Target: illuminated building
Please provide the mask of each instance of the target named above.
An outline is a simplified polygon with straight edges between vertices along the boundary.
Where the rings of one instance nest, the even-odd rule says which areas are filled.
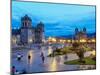
[[[22,44],[27,44],[32,43],[33,40],[31,39],[33,38],[32,35],[33,34],[32,31],[32,21],[26,14],[25,16],[21,18],[21,29],[20,36],[21,34],[20,40]]]
[[[75,40],[78,40],[80,42],[86,42],[87,40],[87,32],[85,26],[82,31],[81,29],[80,32],[77,27],[75,30]]]
[[[27,15],[25,15],[25,16],[21,18],[21,28],[19,29],[20,33],[19,32],[20,38],[20,44],[27,45],[28,44],[37,43],[41,44],[39,43],[43,43],[44,37],[44,24],[41,22],[36,25],[36,27],[34,27],[32,26],[32,22],[31,18]]]

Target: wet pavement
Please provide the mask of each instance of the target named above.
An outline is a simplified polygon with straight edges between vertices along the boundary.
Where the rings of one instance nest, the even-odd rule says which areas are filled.
[[[11,60],[12,66],[15,66],[17,71],[21,73],[22,71],[26,71],[27,73],[31,73],[44,72],[59,71],[67,71],[71,70],[69,71],[75,70],[79,70],[79,66],[81,65],[66,65],[65,66],[64,61],[68,61],[78,59],[77,55],[75,54],[69,53],[71,54],[67,54],[68,58],[69,59],[65,59],[65,56],[50,57],[47,57],[48,54],[52,53],[53,49],[52,46],[47,46],[49,47],[42,47],[41,49],[37,48],[27,49],[17,50],[13,50],[12,53],[12,62]],[[42,62],[41,53],[42,52],[43,52],[45,57],[45,59],[44,63]],[[17,55],[20,54],[23,56],[19,62],[17,59]],[[85,57],[90,55],[90,52],[86,52],[85,55]],[[30,60],[28,60],[28,55],[32,56],[31,57]]]

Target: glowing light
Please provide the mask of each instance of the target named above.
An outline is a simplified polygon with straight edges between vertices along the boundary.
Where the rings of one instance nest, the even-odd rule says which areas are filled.
[[[33,51],[31,49],[28,53],[28,55],[30,55],[31,59],[30,57],[29,63],[32,64],[33,58]]]
[[[91,52],[92,55],[96,55],[96,52],[94,51]]]
[[[52,38],[52,41],[55,42],[56,42],[56,38]]]
[[[68,40],[66,41],[70,43],[71,41],[72,40]]]
[[[52,49],[50,45],[49,47],[48,51],[48,55],[52,53]]]
[[[59,39],[60,43],[65,43],[66,41],[67,40],[60,39],[60,41]]]
[[[80,42],[84,42],[83,43],[87,41],[85,39],[81,39]]]
[[[65,42],[67,40],[62,40]]]
[[[48,39],[49,43],[50,41],[55,42],[56,42],[56,38],[49,37]]]
[[[60,42],[62,42],[64,41],[60,39]]]
[[[93,42],[96,42],[95,39],[90,40]]]
[[[67,42],[65,41],[67,40],[63,40],[63,43]]]
[[[57,67],[57,62],[55,58],[53,58],[53,60],[50,66],[50,70],[52,71],[56,71]]]
[[[92,41],[88,40],[89,43],[92,43],[90,42]]]
[[[29,43],[32,43],[32,38],[30,38],[29,41]]]

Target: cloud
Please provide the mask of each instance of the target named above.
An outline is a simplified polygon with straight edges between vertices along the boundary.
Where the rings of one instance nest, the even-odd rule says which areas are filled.
[[[26,14],[28,14],[28,15],[32,20],[32,24],[33,26],[37,25],[38,22],[42,21],[44,23],[45,29],[45,34],[49,36],[64,35],[68,35],[73,33],[75,28],[78,27],[79,29],[83,29],[81,28],[86,27],[88,32],[94,32],[95,30],[95,23],[96,25],[95,21],[96,17],[95,19],[96,14],[95,11],[95,7],[93,6],[88,6],[78,5],[56,4],[45,3],[29,2],[14,2],[13,0],[12,5],[12,27],[19,26],[20,26],[20,18]]]

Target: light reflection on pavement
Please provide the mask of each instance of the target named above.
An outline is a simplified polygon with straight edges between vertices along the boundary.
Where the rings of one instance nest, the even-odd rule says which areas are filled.
[[[20,50],[22,51],[17,50],[13,51],[12,56],[12,66],[13,64],[20,73],[22,70],[26,70],[27,73],[41,72],[54,71],[62,71],[65,70],[63,71],[67,70],[65,71],[72,70],[78,70],[79,69],[79,65],[66,65],[65,66],[64,61],[66,61],[64,58],[64,56],[52,57],[47,57],[48,54],[52,53],[53,50],[51,46],[47,47],[42,47],[40,50],[35,48],[36,49],[24,50]],[[78,59],[78,57],[74,54],[69,54],[68,57],[68,62],[69,60]],[[40,54],[41,54],[41,51],[43,51],[45,58],[45,60],[44,65],[42,62]],[[23,56],[21,60],[22,61],[17,61],[17,58],[16,57],[18,53],[22,54]],[[28,58],[28,54],[30,54],[31,58],[29,62]],[[86,55],[87,56],[89,53],[86,54]]]

